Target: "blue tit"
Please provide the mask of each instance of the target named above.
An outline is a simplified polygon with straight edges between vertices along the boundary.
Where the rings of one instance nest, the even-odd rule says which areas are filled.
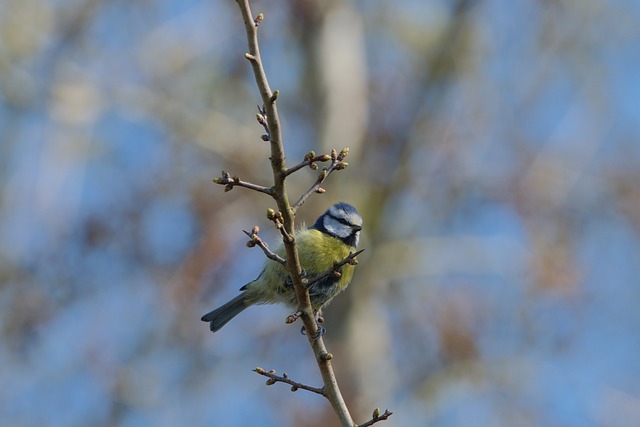
[[[300,262],[306,277],[311,278],[328,270],[355,251],[362,228],[362,218],[353,206],[341,202],[333,205],[317,219],[313,226],[298,230],[295,236]],[[295,310],[298,304],[294,288],[284,266],[268,259],[258,278],[242,287],[240,295],[218,308],[202,316],[201,321],[210,322],[210,331],[215,332],[249,306],[260,304],[271,304],[282,303]],[[355,266],[347,264],[342,267],[340,277],[330,276],[311,284],[309,291],[312,308],[316,314],[350,284]],[[284,258],[284,248],[282,244],[273,251]]]

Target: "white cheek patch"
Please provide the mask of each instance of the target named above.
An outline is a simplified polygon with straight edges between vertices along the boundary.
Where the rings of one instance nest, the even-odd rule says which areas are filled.
[[[329,233],[336,236],[340,238],[346,238],[350,236],[351,232],[350,227],[344,225],[334,219],[330,216],[325,216],[323,222],[324,226]]]

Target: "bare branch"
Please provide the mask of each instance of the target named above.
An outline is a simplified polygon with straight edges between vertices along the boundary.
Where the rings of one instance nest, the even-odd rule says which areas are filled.
[[[255,226],[250,233],[244,229],[243,232],[252,239],[247,242],[247,246],[250,247],[259,246],[263,251],[268,258],[286,266],[286,260],[281,257],[277,254],[271,251],[268,246],[258,235],[259,227]]]
[[[325,162],[331,160],[331,156],[326,154],[322,155],[316,156],[314,152],[312,151],[307,154],[302,162],[292,167],[287,169],[285,173],[287,176],[307,166],[308,166],[313,170],[317,170],[317,164],[314,162]]]
[[[262,141],[270,141],[271,137],[271,133],[268,125],[266,109],[263,106],[262,108],[258,105],[257,107],[259,112],[256,116],[257,121],[262,125],[265,130],[266,133],[261,136]],[[276,91],[272,97],[276,95],[275,94],[279,91]]]
[[[300,389],[306,390],[326,397],[325,393],[323,388],[319,388],[310,386],[291,380],[286,373],[281,376],[275,374],[275,370],[267,371],[265,369],[258,367],[253,371],[261,375],[269,378],[266,384],[268,385],[272,385],[278,382],[285,383],[291,385],[291,391],[294,392]]]
[[[330,166],[323,168],[316,181],[298,200],[292,207],[294,214],[300,206],[304,203],[309,196],[315,192],[322,193],[325,191],[320,186],[333,171],[338,170],[342,170],[348,167],[348,163],[343,161],[349,153],[349,147],[343,149],[340,153],[337,153],[335,149],[333,149],[330,156],[332,161]]]
[[[237,176],[231,176],[227,171],[222,171],[221,177],[212,179],[214,183],[225,186],[225,192],[232,190],[234,186],[242,187],[267,194],[273,197],[273,189],[248,182],[240,180]]]
[[[333,267],[322,273],[309,279],[305,284],[307,289],[316,283],[330,276],[337,276],[341,275],[340,270],[344,265],[349,264],[353,265],[357,264],[356,257],[362,253],[366,249],[362,249],[352,253],[348,256],[339,262],[335,263]]]
[[[249,0],[236,0],[242,15],[245,27],[247,38],[249,51],[245,56],[249,61],[252,67],[264,108],[263,112],[268,126],[272,155],[272,166],[274,170],[274,174],[281,174],[286,168],[284,161],[284,151],[281,142],[281,131],[280,124],[273,92],[270,89],[261,59],[257,35],[258,25],[265,20],[265,14],[260,14],[254,19],[252,16]],[[283,184],[284,176],[276,178],[276,191],[279,191],[279,185]]]
[[[364,423],[357,426],[358,427],[367,427],[372,425],[380,421],[383,421],[388,419],[388,418],[394,413],[388,410],[387,410],[382,414],[380,414],[380,411],[377,407],[374,411],[372,419]]]
[[[289,243],[293,243],[294,239],[286,230],[284,224],[284,216],[281,211],[276,213],[272,208],[267,211],[267,218],[273,222],[274,222],[276,228],[279,230],[283,237],[283,241]]]

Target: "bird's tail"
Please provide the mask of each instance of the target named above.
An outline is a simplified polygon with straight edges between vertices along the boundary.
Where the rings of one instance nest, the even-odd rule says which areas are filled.
[[[241,294],[218,308],[202,316],[201,320],[205,322],[210,322],[210,329],[213,333],[220,329],[227,323],[250,305],[246,301],[246,294],[242,292]]]

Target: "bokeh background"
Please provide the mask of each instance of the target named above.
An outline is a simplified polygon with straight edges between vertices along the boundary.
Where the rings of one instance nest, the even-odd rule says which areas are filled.
[[[363,253],[351,288],[327,309],[327,343],[346,399],[357,422],[367,421],[374,407],[395,411],[385,426],[472,426],[619,427],[640,426],[640,2],[587,0],[415,0],[381,1],[262,0],[253,2],[253,10],[267,15],[260,31],[263,58],[272,88],[281,90],[279,105],[289,165],[300,161],[306,152],[350,146],[349,168],[330,177],[326,194],[308,200],[297,219],[309,223],[336,200],[355,204],[364,217]],[[253,307],[213,336],[199,316],[235,295],[239,287],[256,277],[265,258],[259,250],[246,248],[242,230],[259,224],[268,242],[279,238],[263,215],[273,204],[266,196],[240,189],[226,193],[210,181],[224,169],[256,183],[269,184],[268,147],[255,120],[258,93],[244,53],[247,49],[239,10],[232,0],[61,1],[4,0],[0,1],[0,422],[1,426],[336,426],[334,415],[323,399],[302,391],[292,394],[285,385],[266,386],[253,367],[273,368],[305,383],[320,385],[319,374],[298,325],[284,326],[284,307]],[[306,169],[290,177],[289,190],[293,199],[310,185],[317,175]]]

